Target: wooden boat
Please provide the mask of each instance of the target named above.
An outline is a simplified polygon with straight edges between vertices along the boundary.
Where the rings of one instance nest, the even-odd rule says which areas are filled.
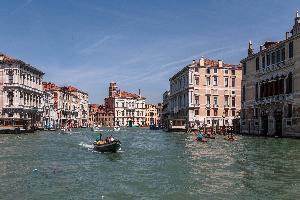
[[[121,143],[119,140],[115,140],[111,142],[107,142],[102,144],[96,144],[96,142],[94,142],[94,150],[101,152],[111,152],[115,153],[120,149]]]

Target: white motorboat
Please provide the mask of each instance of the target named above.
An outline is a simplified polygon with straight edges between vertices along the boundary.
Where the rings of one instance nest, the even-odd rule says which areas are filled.
[[[91,131],[96,132],[101,132],[102,130],[98,127],[93,127],[92,126]]]
[[[113,129],[115,131],[120,131],[120,126],[114,126]]]

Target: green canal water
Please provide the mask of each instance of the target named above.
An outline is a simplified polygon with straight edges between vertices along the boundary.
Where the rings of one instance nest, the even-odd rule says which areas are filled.
[[[300,199],[300,140],[251,137],[241,136],[239,141],[233,142],[225,141],[220,137],[207,143],[198,143],[194,141],[195,136],[182,133],[167,133],[160,131],[151,131],[147,129],[129,128],[114,133],[108,129],[104,130],[104,135],[112,135],[122,141],[122,148],[120,152],[113,154],[102,154],[93,151],[91,145],[97,133],[91,132],[87,129],[81,129],[73,130],[72,134],[66,135],[55,132],[39,132],[27,135],[0,135],[0,199],[121,199]]]

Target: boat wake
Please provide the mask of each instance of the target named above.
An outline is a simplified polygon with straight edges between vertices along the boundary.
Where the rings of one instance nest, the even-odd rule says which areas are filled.
[[[92,144],[88,144],[83,142],[82,141],[79,145],[83,147],[89,149],[87,150],[92,150],[94,146]]]

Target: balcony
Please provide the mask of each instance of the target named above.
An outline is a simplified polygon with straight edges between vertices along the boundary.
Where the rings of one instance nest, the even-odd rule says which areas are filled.
[[[213,103],[213,108],[218,108],[219,106],[220,105],[214,104]]]

